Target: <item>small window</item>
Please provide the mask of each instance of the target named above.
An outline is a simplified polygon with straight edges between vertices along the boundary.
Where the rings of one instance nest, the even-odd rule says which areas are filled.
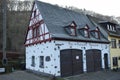
[[[44,56],[40,56],[40,62],[39,67],[44,68]]]
[[[37,27],[33,28],[33,38],[35,38],[39,36],[40,34],[40,30],[38,25]]]
[[[113,66],[118,66],[118,61],[117,57],[113,57]]]
[[[112,48],[116,48],[117,47],[116,44],[116,39],[111,39],[111,42]]]
[[[88,29],[85,29],[84,32],[84,37],[89,37]]]
[[[33,30],[33,36],[34,38],[37,37],[37,29],[35,27]]]
[[[99,32],[97,31],[95,31],[95,38],[99,39],[100,37],[99,36]]]
[[[71,24],[65,27],[64,27],[67,33],[72,36],[76,36],[76,26],[74,20]]]
[[[31,62],[31,66],[35,67],[35,56],[32,56]]]
[[[46,56],[46,61],[50,61],[50,56]]]
[[[36,16],[36,10],[34,10],[34,19]]]
[[[100,32],[98,26],[95,30],[95,38],[99,39],[100,37]]]
[[[72,35],[74,36],[75,34],[75,29],[74,28],[70,28],[71,33],[69,34]]]
[[[107,25],[107,29],[110,30],[110,28],[108,24]]]
[[[118,44],[120,49],[120,40],[118,40],[119,43]]]

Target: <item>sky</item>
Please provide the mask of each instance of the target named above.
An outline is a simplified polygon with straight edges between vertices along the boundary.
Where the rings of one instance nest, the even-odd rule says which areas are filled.
[[[40,1],[49,3],[53,4],[57,4],[61,6],[72,6],[76,7],[80,9],[84,9],[96,12],[97,13],[103,14],[104,15],[113,16],[117,17],[120,16],[120,0],[40,0]]]

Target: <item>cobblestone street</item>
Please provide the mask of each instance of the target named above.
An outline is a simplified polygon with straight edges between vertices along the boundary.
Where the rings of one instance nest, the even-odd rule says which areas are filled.
[[[65,77],[64,79],[62,79],[61,78],[56,80],[120,80],[120,71],[116,72],[110,71],[97,71],[99,72],[86,73],[74,76],[69,77]],[[7,74],[0,75],[0,80],[52,80],[50,78],[36,75],[35,74],[24,71],[15,71],[15,72]]]

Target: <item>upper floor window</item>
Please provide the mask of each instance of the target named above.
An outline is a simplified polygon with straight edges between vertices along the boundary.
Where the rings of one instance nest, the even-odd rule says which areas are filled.
[[[34,28],[33,31],[33,36],[34,38],[37,37],[37,28]]]
[[[35,19],[36,15],[36,8],[33,13],[33,16]]]
[[[39,28],[41,27],[38,26],[34,28],[33,29],[33,38],[35,38],[39,36],[40,34],[40,29]]]
[[[65,29],[69,34],[70,35],[72,36],[76,36],[76,25],[74,21],[69,25],[67,27],[66,25]]]
[[[100,39],[100,31],[98,27],[96,27],[96,28],[91,30],[91,34],[94,35],[92,36],[98,39]]]
[[[98,26],[95,31],[95,38],[98,38],[99,40],[100,36],[100,32],[98,28]]]
[[[117,47],[116,44],[116,39],[111,39],[111,44],[112,48],[116,48]]]
[[[116,31],[115,28],[115,27],[116,26],[107,24],[107,29],[110,31]]]
[[[84,37],[89,37],[89,29],[87,25],[86,25],[84,29]]]

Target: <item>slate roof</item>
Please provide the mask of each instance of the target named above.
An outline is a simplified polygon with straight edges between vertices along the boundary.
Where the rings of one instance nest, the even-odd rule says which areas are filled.
[[[104,34],[107,39],[108,35],[113,36],[120,37],[120,28],[119,30],[120,26],[119,25],[113,22],[103,20],[95,17],[89,16],[87,15],[90,20],[95,24],[99,26],[99,28],[103,29],[101,30],[103,34]],[[116,25],[116,31],[115,32],[107,30],[105,27],[105,26],[100,25],[100,23],[105,23],[112,24]]]
[[[70,39],[71,40],[81,40],[86,41],[84,40],[95,42],[104,42],[102,43],[107,42],[108,44],[108,41],[101,32],[100,39],[97,39],[91,35],[90,34],[90,38],[86,38],[82,35],[80,34],[78,30],[77,31],[77,36],[72,36],[68,35],[64,29],[64,27],[70,25],[70,24],[73,20],[76,24],[77,25],[77,29],[82,28],[80,27],[84,27],[79,25],[86,25],[86,24],[90,27],[88,28],[92,28],[96,27],[96,26],[92,24],[86,15],[75,12],[64,8],[59,7],[55,5],[53,5],[39,1],[36,1],[38,9],[39,9],[44,21],[47,26],[49,31],[52,36],[52,38]]]

